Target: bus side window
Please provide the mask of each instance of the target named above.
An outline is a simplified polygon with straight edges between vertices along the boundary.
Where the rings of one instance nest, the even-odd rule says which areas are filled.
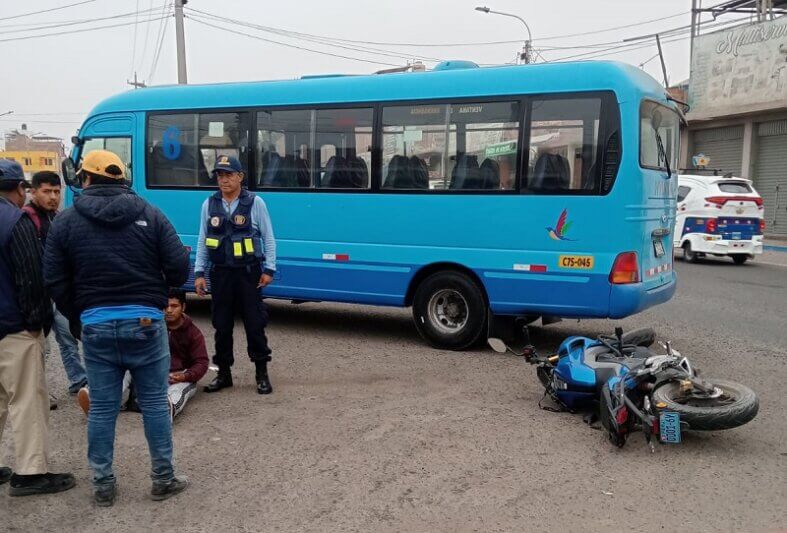
[[[318,187],[336,189],[366,189],[370,187],[369,171],[371,163],[373,108],[345,108],[343,109],[320,109],[316,111],[316,132],[319,160],[317,165]]]
[[[516,102],[474,102],[468,103],[392,106],[383,108],[383,189],[469,190],[476,191],[513,190],[515,186],[516,164],[519,148],[520,104]]]
[[[216,187],[210,173],[218,157],[225,155],[237,157],[247,169],[248,137],[248,115],[244,113],[180,113],[178,114],[154,114],[149,117],[147,142],[148,146],[148,183],[153,186],[184,187]]]
[[[601,98],[555,98],[551,99],[536,100],[532,101],[529,157],[527,190],[535,192],[558,194],[569,191],[597,191],[599,184],[599,167],[596,163],[599,139],[599,129],[601,117]]]
[[[263,188],[312,188],[312,152],[310,144],[313,111],[309,110],[278,110],[257,112],[256,185]]]

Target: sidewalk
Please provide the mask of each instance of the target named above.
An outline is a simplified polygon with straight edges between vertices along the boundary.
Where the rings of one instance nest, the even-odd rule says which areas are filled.
[[[781,236],[765,236],[763,243],[763,248],[765,251],[780,252],[787,252],[787,237]]]

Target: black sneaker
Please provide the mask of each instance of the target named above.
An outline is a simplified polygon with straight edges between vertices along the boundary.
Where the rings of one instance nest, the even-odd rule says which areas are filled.
[[[12,478],[13,472],[11,468],[7,467],[0,467],[0,485],[1,485],[7,482]]]
[[[94,489],[94,500],[97,506],[102,507],[110,507],[114,505],[117,493],[116,484],[113,484]]]
[[[154,482],[151,491],[151,498],[155,501],[163,501],[185,490],[190,485],[187,477],[183,476],[175,476],[170,482]]]
[[[75,479],[73,475],[69,473],[58,474],[50,473],[35,475],[25,475],[13,474],[10,480],[9,496],[24,496],[56,493],[68,490],[75,486]]]

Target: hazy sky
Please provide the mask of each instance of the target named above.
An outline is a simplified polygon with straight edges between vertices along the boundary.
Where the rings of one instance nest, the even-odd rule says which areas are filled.
[[[190,0],[186,7],[186,44],[189,83],[292,78],[314,73],[371,73],[388,65],[335,57],[287,47],[238,34],[240,32],[297,46],[376,62],[403,65],[410,59],[466,59],[485,64],[512,62],[521,44],[474,45],[443,47],[404,47],[399,43],[472,43],[525,39],[526,30],[519,20],[473,11],[485,1],[490,8],[518,14],[527,21],[543,60],[552,60],[589,52],[637,65],[652,58],[657,52],[655,44],[646,40],[641,48],[611,55],[603,49],[616,46],[624,39],[690,24],[690,0],[305,0]],[[4,70],[0,83],[0,114],[13,109],[14,114],[0,117],[0,131],[18,127],[25,121],[30,130],[69,138],[87,112],[101,99],[130,88],[126,83],[136,69],[139,78],[155,85],[176,82],[174,19],[168,17],[157,67],[152,71],[162,9],[170,0],[82,0],[80,5],[23,18],[16,15],[77,3],[81,0],[33,0],[25,2],[6,0],[0,2],[0,53]],[[341,42],[342,48],[210,19],[192,9],[257,25],[322,36],[360,41],[366,44]],[[687,78],[689,68],[688,37],[663,44],[671,83]],[[657,57],[645,65],[645,70],[658,79],[663,78]],[[27,36],[62,32],[76,33],[24,40]],[[572,37],[549,38],[615,28],[620,29]],[[142,10],[136,25],[134,16],[106,18]],[[57,22],[72,25],[54,28],[43,27]],[[640,22],[681,14],[670,18],[646,24]],[[358,46],[378,48],[376,52],[358,50]],[[213,28],[200,23],[195,17],[219,27]],[[97,27],[133,23],[103,30]]]

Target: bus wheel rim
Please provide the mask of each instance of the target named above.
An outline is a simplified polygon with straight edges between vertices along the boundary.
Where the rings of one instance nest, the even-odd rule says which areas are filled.
[[[452,334],[457,332],[463,329],[467,323],[469,314],[469,307],[466,299],[459,291],[452,289],[441,289],[432,295],[428,304],[428,310],[430,322],[441,332]]]

